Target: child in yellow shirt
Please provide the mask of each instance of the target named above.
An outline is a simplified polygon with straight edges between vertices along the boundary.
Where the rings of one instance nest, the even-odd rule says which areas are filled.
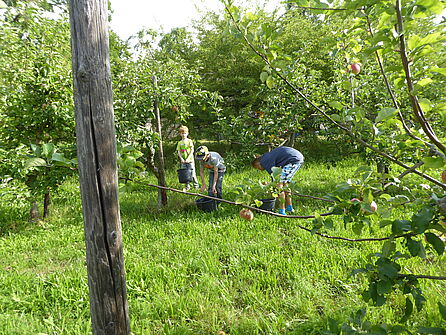
[[[188,138],[189,130],[187,126],[182,126],[179,128],[179,132],[181,139],[177,144],[176,150],[180,160],[180,168],[184,168],[192,170],[193,181],[192,182],[194,187],[198,189],[199,187],[195,169],[194,156],[194,145],[192,139]],[[190,189],[190,183],[186,183],[185,191]]]

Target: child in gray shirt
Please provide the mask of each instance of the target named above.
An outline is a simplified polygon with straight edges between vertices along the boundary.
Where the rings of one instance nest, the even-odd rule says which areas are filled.
[[[209,178],[208,195],[212,196],[216,196],[218,198],[222,198],[222,183],[226,168],[224,164],[224,160],[219,153],[210,151],[208,149],[206,146],[200,146],[197,150],[195,156],[196,160],[200,161],[200,173],[202,184],[200,191],[203,192],[206,190],[206,185],[204,175],[204,168],[209,169]]]

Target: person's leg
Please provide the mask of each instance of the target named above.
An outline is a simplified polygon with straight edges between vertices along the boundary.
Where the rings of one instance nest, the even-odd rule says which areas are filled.
[[[222,185],[223,179],[225,172],[219,172],[218,174],[217,185],[216,183],[217,197],[221,199],[222,199]]]
[[[284,209],[288,212],[294,212],[294,208],[293,208],[291,196],[291,192],[287,191],[285,191],[285,201],[286,209]]]
[[[286,202],[285,192],[283,191],[278,194],[278,198],[277,199],[278,203],[277,208],[278,206],[278,213],[281,214],[286,215],[285,208],[285,200]],[[281,189],[283,188],[283,183],[280,183],[276,186]],[[276,205],[277,203],[276,201]]]
[[[193,181],[192,181],[194,188],[198,189],[199,187],[198,178],[197,180],[195,165],[194,163],[191,163],[191,165]]]
[[[283,187],[286,184],[291,181],[295,174],[299,169],[302,165],[302,164],[303,163],[299,162],[297,163],[293,163],[285,165],[282,169],[282,173],[280,177],[281,184],[279,184]],[[279,213],[283,214],[287,211],[288,212],[293,212],[294,210],[292,203],[291,193],[288,191],[284,191],[283,194],[283,198],[279,207]]]
[[[208,188],[208,195],[210,196],[215,196],[213,197],[217,196],[212,192],[212,188],[214,177],[214,171],[212,170],[211,169],[209,173]]]

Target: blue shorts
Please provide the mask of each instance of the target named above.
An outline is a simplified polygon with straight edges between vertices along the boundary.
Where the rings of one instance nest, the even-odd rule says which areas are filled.
[[[296,163],[292,163],[288,164],[283,167],[282,168],[282,172],[280,178],[280,182],[283,183],[287,183],[291,181],[295,174],[300,168],[303,164],[303,162],[298,162]]]

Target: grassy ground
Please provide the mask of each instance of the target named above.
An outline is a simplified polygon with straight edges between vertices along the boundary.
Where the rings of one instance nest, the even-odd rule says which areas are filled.
[[[367,286],[363,277],[348,277],[351,270],[366,265],[369,254],[380,250],[380,243],[352,243],[321,238],[300,229],[298,224],[310,226],[310,222],[257,214],[253,222],[244,221],[238,216],[239,207],[224,204],[214,213],[203,213],[194,206],[194,198],[169,192],[169,206],[159,212],[156,207],[157,190],[141,186],[133,192],[121,195],[122,222],[132,333],[140,335],[155,334],[216,334],[221,330],[228,334],[321,334],[327,329],[330,318],[345,322],[353,312],[366,305],[359,294]],[[1,231],[0,242],[0,334],[90,334],[90,326],[85,251],[79,191],[76,180],[64,184],[55,196],[51,219],[37,223],[28,223],[18,210],[12,211]],[[303,193],[317,196],[332,191],[337,183],[350,177],[360,162],[351,158],[337,163],[335,168],[330,164],[308,162],[296,175]],[[445,282],[422,281],[422,286],[429,303],[406,324],[414,330],[418,325],[442,326],[435,303],[446,294]],[[373,323],[397,323],[404,314],[404,297],[396,294],[391,296],[387,304],[378,308],[368,307],[367,319]],[[405,270],[417,273],[444,275],[444,256],[436,261],[429,259],[411,261]],[[261,172],[250,169],[227,173],[223,187],[226,192],[243,178],[267,178]],[[326,211],[326,203],[314,200],[303,200],[296,203],[299,215]],[[354,238],[353,233],[337,220],[330,234]],[[179,187],[172,168],[167,177],[170,185]],[[365,236],[375,234],[366,230]]]

